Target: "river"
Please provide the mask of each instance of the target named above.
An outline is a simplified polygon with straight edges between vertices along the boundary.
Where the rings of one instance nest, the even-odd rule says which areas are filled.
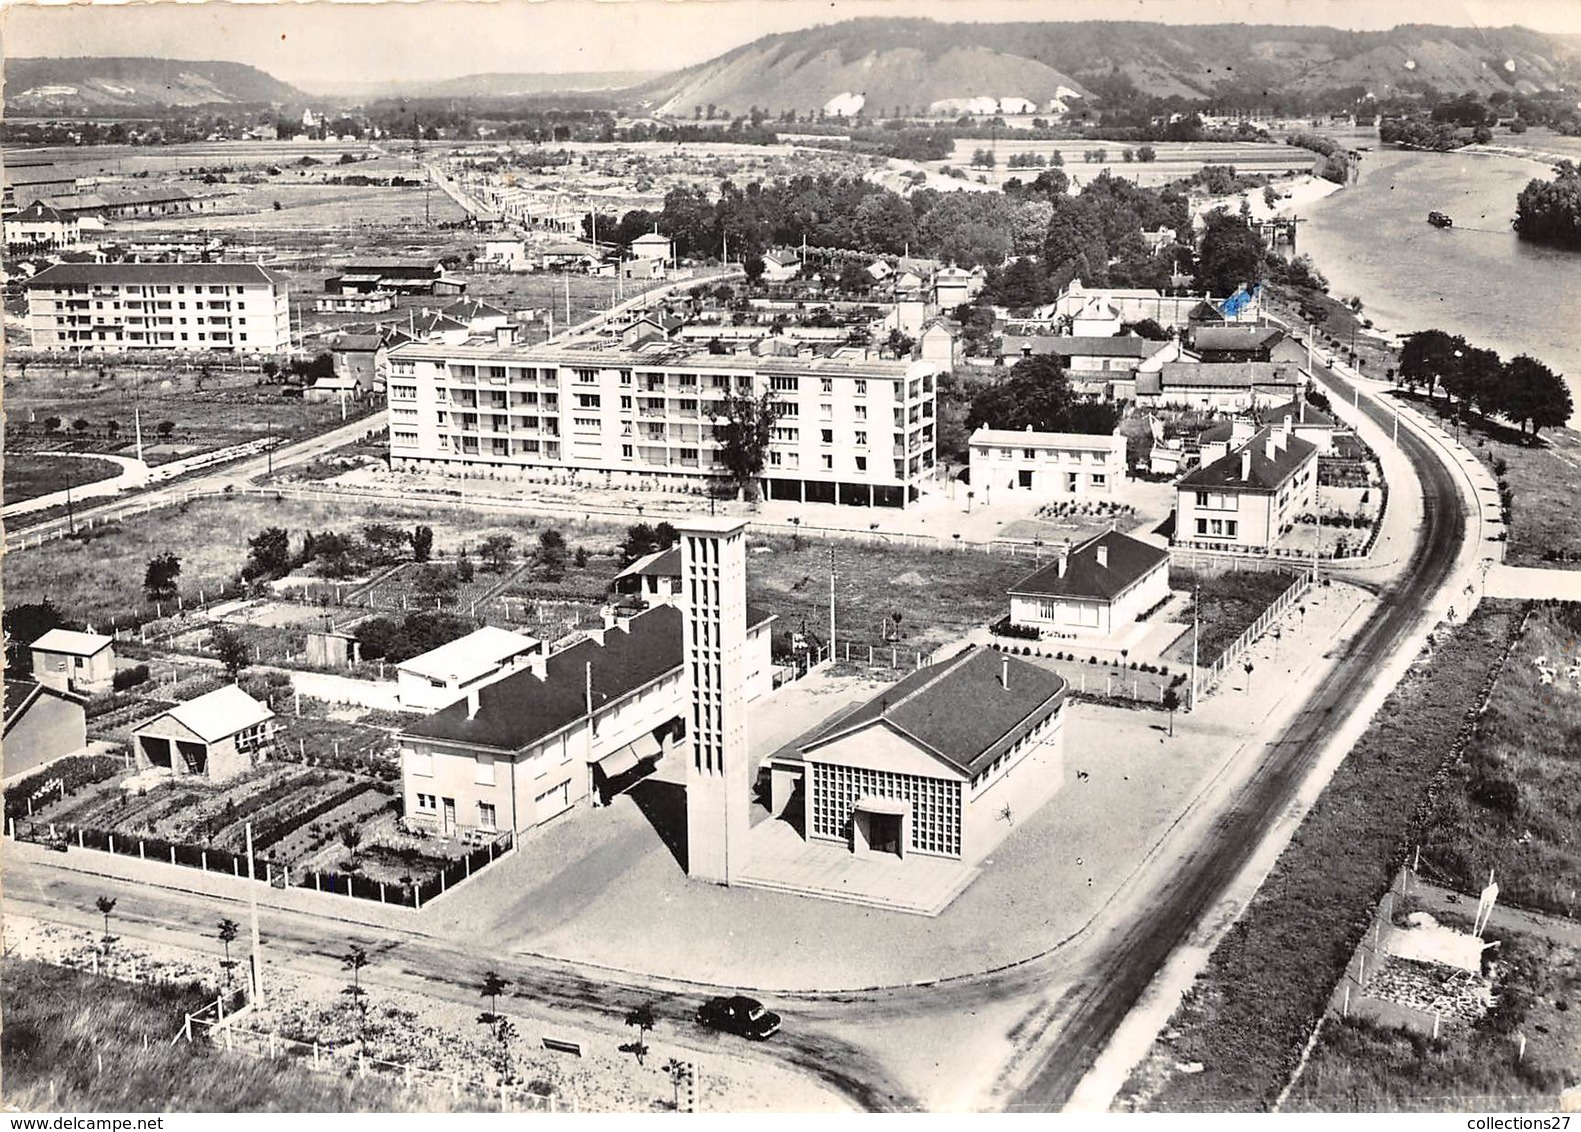
[[[1365,315],[1386,330],[1402,333],[1437,327],[1510,357],[1525,352],[1567,376],[1576,404],[1581,407],[1581,254],[1518,241],[1510,226],[1517,194],[1531,179],[1552,176],[1546,165],[1530,159],[1467,153],[1438,154],[1375,149],[1364,156],[1359,183],[1307,206],[1298,237],[1298,250],[1314,259],[1337,298],[1362,297]],[[1453,229],[1437,230],[1425,220],[1432,209],[1446,212],[1455,219]]]

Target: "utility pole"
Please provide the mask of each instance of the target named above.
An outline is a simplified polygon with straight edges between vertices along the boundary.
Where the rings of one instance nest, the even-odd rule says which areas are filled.
[[[1197,706],[1198,690],[1198,657],[1200,630],[1200,582],[1194,587],[1193,602],[1192,671],[1190,693],[1190,708],[1194,712]]]
[[[836,627],[836,590],[835,549],[831,546],[829,553],[830,607],[829,614],[829,658],[832,663],[834,658]]]
[[[257,899],[252,825],[249,821],[245,826],[247,855],[251,920],[253,1005],[262,1006],[264,1001]]]

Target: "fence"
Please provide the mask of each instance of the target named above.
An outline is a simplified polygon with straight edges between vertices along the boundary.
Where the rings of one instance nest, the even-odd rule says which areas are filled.
[[[228,1019],[222,1014],[215,1019],[188,1014],[183,1033],[190,1043],[200,1035],[228,1052],[237,1052],[270,1060],[287,1059],[304,1068],[343,1077],[350,1071],[361,1077],[374,1076],[401,1084],[408,1089],[448,1093],[454,1100],[464,1095],[498,1103],[502,1111],[547,1112],[579,1112],[578,1098],[539,1094],[523,1087],[503,1084],[493,1085],[479,1079],[366,1056],[351,1043],[337,1046],[286,1038],[275,1033],[250,1029],[236,1024],[236,1015]]]
[[[1312,576],[1303,574],[1298,577],[1213,663],[1198,670],[1196,694],[1206,693],[1239,657],[1281,616],[1311,588]]]
[[[301,888],[327,894],[416,909],[448,892],[514,848],[514,833],[508,830],[441,866],[431,879],[409,883],[387,883],[347,872],[323,872],[279,863],[254,855],[249,869],[247,856],[226,850],[63,824],[10,818],[8,832],[13,840],[33,842],[64,851],[76,847],[227,875],[237,879],[250,878],[279,889]]]

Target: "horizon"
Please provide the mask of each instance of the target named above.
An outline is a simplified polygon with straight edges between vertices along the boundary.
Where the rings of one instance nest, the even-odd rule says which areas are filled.
[[[1417,0],[1385,7],[1366,0],[1241,0],[1132,0],[1122,18],[1108,5],[1062,0],[496,0],[356,0],[307,4],[258,0],[79,5],[31,2],[11,5],[4,16],[8,58],[143,57],[248,64],[309,94],[331,94],[397,82],[437,82],[484,74],[552,74],[674,71],[697,65],[762,37],[864,18],[920,18],[942,23],[1079,22],[1284,25],[1374,32],[1411,24],[1466,27],[1521,27],[1545,33],[1581,35],[1581,7],[1572,0],[1462,0],[1451,6]]]

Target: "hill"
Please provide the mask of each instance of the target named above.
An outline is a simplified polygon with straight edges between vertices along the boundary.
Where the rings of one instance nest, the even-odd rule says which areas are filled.
[[[635,89],[631,94],[658,111],[685,117],[710,104],[738,114],[756,106],[771,112],[817,110],[842,93],[862,94],[868,116],[924,110],[930,102],[978,96],[1014,96],[1044,105],[1064,86],[1079,92],[1110,89],[1120,75],[1145,94],[1201,99],[1239,96],[1265,99],[1357,87],[1379,96],[1433,87],[1446,92],[1551,89],[1581,78],[1581,45],[1574,37],[1554,36],[1517,27],[1498,29],[1408,25],[1381,32],[1356,32],[1320,27],[1082,22],[944,24],[928,20],[866,18],[764,37],[711,60]]]
[[[11,58],[5,64],[5,109],[8,114],[87,113],[128,110],[148,107],[217,104],[279,104],[304,101],[301,91],[249,65],[222,61],[195,61],[142,57],[113,58]]]

